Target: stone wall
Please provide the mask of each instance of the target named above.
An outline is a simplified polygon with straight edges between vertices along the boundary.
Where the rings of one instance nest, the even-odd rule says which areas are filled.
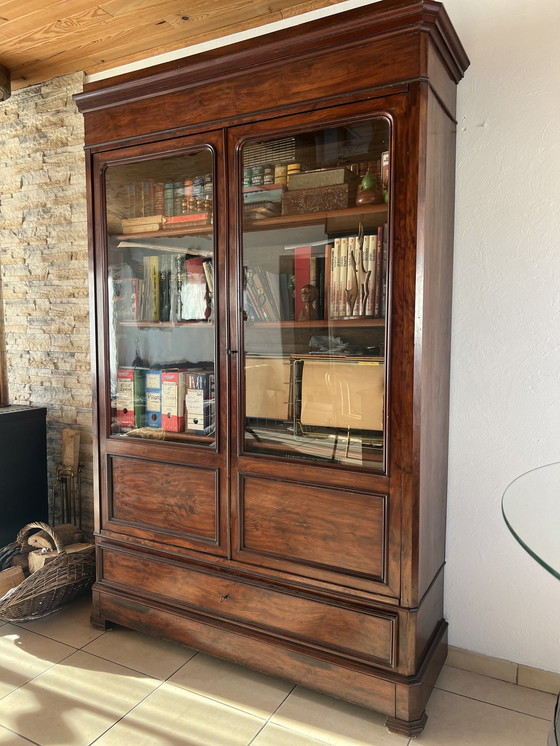
[[[80,430],[81,493],[84,530],[92,530],[92,453],[91,386],[89,340],[87,233],[83,118],[74,105],[72,95],[82,89],[82,74],[59,78],[14,92],[11,98],[0,105],[0,283],[3,317],[3,345],[9,402],[47,407],[50,520],[60,521],[60,484],[55,471],[61,460],[61,438],[64,427]]]

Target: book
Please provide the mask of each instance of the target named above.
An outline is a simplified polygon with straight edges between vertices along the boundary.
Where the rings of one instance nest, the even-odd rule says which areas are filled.
[[[139,319],[143,321],[159,321],[160,290],[159,257],[156,255],[148,255],[143,257],[143,274],[142,291],[140,296]]]
[[[161,424],[164,430],[175,432],[182,432],[185,428],[185,401],[187,377],[187,372],[179,370],[163,370],[161,374]]]
[[[309,308],[309,300],[305,301],[302,295],[303,288],[310,285],[311,271],[311,264],[312,246],[301,246],[294,249],[294,265],[295,287],[294,293],[295,305],[295,320],[302,320]]]
[[[157,222],[145,223],[134,226],[130,225],[125,225],[123,220],[122,233],[125,234],[131,234],[144,233],[158,231],[162,228],[162,224]]]
[[[379,226],[377,230],[377,243],[375,265],[375,273],[373,299],[374,297],[373,308],[373,314],[375,318],[379,318],[381,314],[382,276],[382,258],[384,234],[383,226]]]
[[[360,316],[358,272],[358,266],[356,248],[358,240],[356,236],[348,236],[347,241],[346,281],[344,290],[345,312],[345,317]]]
[[[185,431],[207,435],[215,430],[215,394],[214,390],[215,378],[213,371],[193,371],[186,374],[185,413]]]
[[[338,291],[340,280],[340,264],[341,240],[338,236],[334,241],[331,256],[330,272],[329,295],[329,318],[336,319],[339,317],[339,295]]]
[[[122,427],[141,427],[144,425],[145,403],[145,374],[146,370],[142,368],[123,367],[118,369],[116,375],[116,420],[118,425]]]
[[[370,272],[366,304],[366,315],[373,316],[374,310],[374,297],[376,278],[376,267],[377,245],[377,234],[370,234],[368,237],[368,254],[367,265]]]
[[[207,320],[210,314],[211,310],[208,300],[208,290],[204,268],[204,259],[200,256],[188,256],[185,261],[185,276],[180,290],[181,306],[181,320]]]
[[[139,308],[141,288],[141,280],[137,278],[117,278],[113,280],[113,304],[116,321],[135,321],[139,319]]]
[[[145,411],[145,425],[148,427],[157,428],[161,427],[161,370],[150,370],[145,372],[145,396],[146,400]]]
[[[169,216],[164,217],[163,222],[163,228],[175,227],[185,224],[197,224],[199,223],[204,224],[209,222],[210,214],[207,210],[203,212],[190,213],[181,215]]]
[[[346,296],[348,269],[348,236],[342,236],[340,244],[340,270],[339,283],[337,289],[337,293],[338,299],[337,303],[338,313],[338,318],[344,318],[347,314],[347,307]]]

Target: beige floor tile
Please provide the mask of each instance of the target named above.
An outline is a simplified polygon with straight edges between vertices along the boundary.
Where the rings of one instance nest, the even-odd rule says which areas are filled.
[[[518,671],[518,682],[520,685],[552,693],[557,695],[560,691],[560,674],[534,668],[522,665],[520,665]]]
[[[247,746],[266,721],[250,714],[206,698],[184,689],[164,683],[160,688],[147,698],[130,713],[115,725],[96,742],[96,746]]]
[[[513,683],[517,681],[517,664],[506,660],[496,658],[450,646],[448,650],[447,665],[481,674]]]
[[[315,739],[287,729],[277,725],[268,724],[255,738],[249,746],[317,746],[326,742]],[[403,739],[403,745],[406,746],[407,741]]]
[[[445,665],[435,686],[440,689],[489,703],[548,720],[552,719],[555,702],[555,696],[549,694],[451,667]]]
[[[298,686],[272,717],[270,722],[307,737],[334,746],[406,746],[407,739],[388,732],[384,725],[385,717],[379,713],[325,696]]]
[[[9,731],[4,728],[0,727],[0,746],[29,746],[32,742],[24,738],[19,736],[11,731]]]
[[[195,655],[196,651],[184,646],[167,642],[121,627],[117,627],[108,631],[84,647],[84,651],[91,653],[159,679],[166,679]]]
[[[550,724],[545,720],[436,689],[432,694],[427,707],[428,719],[424,732],[412,743],[424,746],[545,746]]]
[[[4,696],[18,688],[53,665],[74,653],[75,649],[32,632],[9,624],[0,627],[0,697]]]
[[[186,688],[194,692],[261,717],[267,717],[274,712],[293,688],[292,684],[204,654],[198,654],[169,679],[169,683]]]
[[[33,621],[16,623],[20,626],[77,648],[81,647],[104,633],[104,631],[93,628],[90,623],[89,618],[91,607],[91,599],[87,596],[68,604],[58,611],[45,617]]]
[[[140,674],[133,674],[130,670],[78,650],[62,663],[53,667],[19,689],[0,700],[0,724],[44,746],[85,746],[100,735],[159,685],[158,681]]]

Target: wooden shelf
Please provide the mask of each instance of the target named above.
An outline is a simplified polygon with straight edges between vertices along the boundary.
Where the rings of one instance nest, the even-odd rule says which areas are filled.
[[[382,204],[380,205],[373,205],[365,209],[362,207],[342,209],[297,215],[285,215],[244,222],[244,230],[248,232],[266,230],[271,230],[313,225],[325,224],[325,232],[332,233],[348,230],[356,230],[360,221],[366,231],[378,227],[387,221],[388,205]]]
[[[246,326],[256,327],[260,328],[264,327],[275,328],[314,328],[335,327],[344,328],[350,326],[370,326],[381,327],[385,325],[385,318],[357,317],[351,317],[346,319],[324,320],[296,321],[263,321],[258,320],[245,322]]]
[[[118,240],[133,240],[170,237],[197,236],[211,236],[213,233],[213,224],[200,224],[195,226],[186,226],[163,230],[134,233],[115,233],[111,235]]]
[[[385,203],[371,206],[365,209],[361,207],[350,208],[295,215],[286,215],[260,219],[244,221],[243,227],[246,232],[291,228],[300,226],[325,225],[325,232],[332,233],[348,230],[355,230],[360,221],[366,231],[378,227],[387,221],[388,207]],[[123,234],[116,233],[112,236],[119,240],[132,240],[199,235],[213,235],[213,224],[203,224],[198,226],[181,227],[156,231]]]
[[[129,320],[131,321],[118,321],[119,325],[123,327],[129,327],[136,328],[140,327],[159,328],[187,327],[200,328],[207,328],[215,326],[213,321],[198,320],[186,321],[139,321]]]

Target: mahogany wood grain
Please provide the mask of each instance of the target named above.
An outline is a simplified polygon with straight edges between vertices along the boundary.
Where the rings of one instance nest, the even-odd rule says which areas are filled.
[[[94,588],[93,623],[116,622],[159,635],[386,713],[389,727],[407,736],[419,734],[425,722],[425,705],[445,657],[446,643],[443,598],[455,138],[455,88],[469,62],[441,4],[428,0],[382,0],[374,5],[313,22],[228,47],[89,87],[76,100],[85,117],[91,199],[92,271],[97,290],[94,300],[99,419],[96,445],[99,468],[98,581]],[[242,322],[243,293],[237,282],[243,271],[239,149],[247,139],[292,133],[385,115],[391,130],[391,193],[387,217],[389,241],[385,362],[387,373],[384,458],[373,470],[359,465],[310,462],[245,451],[243,351],[258,331]],[[208,142],[215,148],[217,186],[214,231],[216,243],[216,360],[218,376],[218,430],[215,444],[148,443],[110,436],[108,353],[103,170],[108,164],[170,154]],[[371,338],[384,332],[382,325],[370,324]]]
[[[145,531],[168,531],[187,534],[203,539],[217,541],[218,484],[216,471],[140,460],[131,458],[114,457],[111,462],[112,488],[110,500],[111,506],[110,520],[141,528]]]
[[[133,585],[138,594],[185,605],[223,619],[245,623],[281,636],[300,640],[302,644],[334,650],[341,654],[372,660],[389,667],[394,665],[397,634],[397,615],[377,610],[355,610],[319,599],[303,598],[290,593],[277,591],[257,583],[243,582],[228,574],[195,571],[175,563],[130,553],[106,549],[103,554],[103,575],[100,581],[123,587]]]
[[[346,488],[341,490],[305,484],[302,480],[297,483],[258,478],[247,475],[242,478],[239,491],[239,544],[236,555],[240,561],[250,561],[266,565],[268,558],[281,557],[288,563],[301,564],[300,572],[313,573],[313,567],[321,566],[335,572],[365,575],[383,581],[385,574],[386,538],[386,496],[367,493],[358,493]]]

